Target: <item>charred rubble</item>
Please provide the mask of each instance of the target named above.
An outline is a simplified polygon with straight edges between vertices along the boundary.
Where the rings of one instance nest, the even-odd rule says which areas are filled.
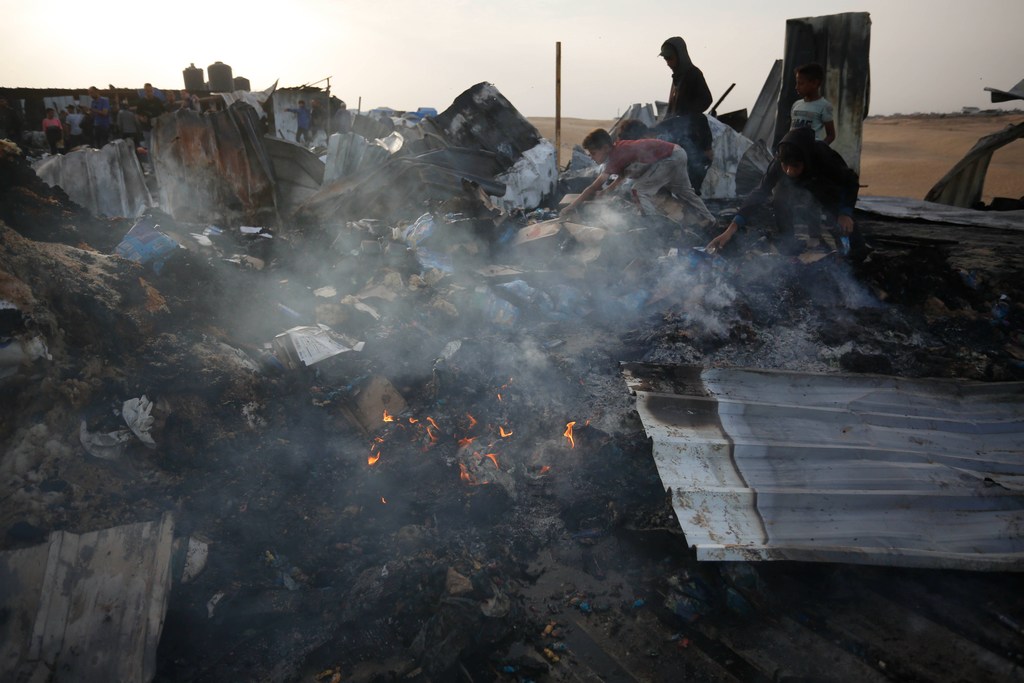
[[[619,362],[640,361],[998,380],[1024,379],[1020,237],[1011,231],[969,235],[966,230],[859,217],[875,249],[857,266],[833,256],[800,262],[753,233],[745,250],[723,259],[694,250],[710,237],[620,205],[589,209],[580,225],[554,221],[555,191],[530,213],[495,205],[496,176],[542,141],[519,116],[513,129],[489,129],[477,155],[459,151],[469,140],[408,154],[343,178],[306,198],[294,211],[218,215],[219,226],[152,208],[139,220],[97,219],[37,178],[20,154],[4,153],[0,165],[0,292],[3,343],[3,549],[27,548],[55,530],[84,531],[175,515],[175,536],[203,538],[210,548],[205,570],[185,583],[178,562],[158,653],[155,680],[369,681],[596,680],[798,680],[835,657],[838,678],[982,680],[1020,669],[1018,582],[1007,575],[974,576],[841,566],[697,565],[686,548],[621,377]],[[144,435],[125,433],[123,403],[144,396],[152,403]],[[737,202],[717,199],[708,205],[725,218]],[[246,230],[245,217],[277,220]],[[854,606],[867,602],[874,613],[859,617]],[[146,250],[163,237],[172,248]],[[134,225],[139,243],[123,246]]]

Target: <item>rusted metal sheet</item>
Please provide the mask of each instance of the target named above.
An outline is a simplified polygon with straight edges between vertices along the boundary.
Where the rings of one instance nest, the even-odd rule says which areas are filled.
[[[205,114],[184,110],[162,115],[155,122],[152,135],[151,152],[159,186],[161,208],[178,220],[198,222],[217,221],[228,223],[247,222],[258,225],[276,212],[272,164],[264,148],[258,115],[251,106],[238,101],[225,111]]]
[[[628,386],[636,395],[638,412],[653,443],[653,453],[662,481],[670,490],[679,523],[699,560],[795,560],[983,570],[1024,571],[1024,383],[991,383],[784,372],[629,364],[624,369]]]
[[[0,674],[2,680],[96,683],[114,681],[150,681],[155,674],[157,650],[171,586],[171,560],[174,523],[171,515],[166,512],[159,521],[117,527],[79,535],[61,531],[51,534],[49,544],[0,554],[0,611],[6,616],[0,623]]]
[[[1000,148],[1024,136],[1024,123],[1010,125],[1001,131],[982,137],[960,161],[930,189],[925,198],[926,201],[973,209],[981,200],[985,178],[993,153]]]
[[[871,21],[868,13],[855,12],[816,17],[787,19],[785,55],[775,132],[772,147],[778,143],[791,126],[791,108],[796,99],[794,70],[805,63],[818,62],[825,70],[825,81],[822,86],[822,95],[833,105],[837,137],[831,146],[842,155],[849,166],[859,172],[864,120],[868,113],[870,94],[870,65],[869,61]]]

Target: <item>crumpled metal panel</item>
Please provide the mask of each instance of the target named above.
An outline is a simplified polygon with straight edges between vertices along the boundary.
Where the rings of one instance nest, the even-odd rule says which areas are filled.
[[[1002,90],[985,86],[984,90],[991,93],[991,102],[996,103],[1010,101],[1018,99],[1024,100],[1024,78],[1014,86],[1008,90]]]
[[[998,149],[1024,136],[1024,122],[1014,125],[1010,125],[1001,131],[982,137],[960,161],[930,189],[925,198],[926,201],[972,209],[981,200],[985,178],[993,153]]]
[[[160,190],[160,207],[179,221],[236,223],[245,222],[258,225],[276,212],[272,165],[263,145],[258,115],[252,107],[242,102],[236,102],[226,111],[202,114],[185,110],[165,114],[156,119],[152,132],[151,152]]]
[[[1015,230],[1024,230],[1024,211],[980,211],[908,198],[869,196],[860,196],[855,207],[861,211],[878,215],[904,219],[921,219],[936,223],[944,223],[965,226],[978,226],[992,228]]]
[[[50,186],[60,186],[72,200],[99,216],[112,217],[137,217],[143,214],[153,203],[133,145],[123,140],[115,140],[100,149],[80,148],[67,154],[47,157],[34,165],[34,171]]]
[[[699,560],[796,560],[981,570],[1024,571],[1024,383],[978,383],[950,380],[918,380],[862,375],[832,375],[754,370],[630,364],[623,366],[627,383],[637,397],[637,409],[653,445],[654,457],[663,483],[669,488],[680,525]]]

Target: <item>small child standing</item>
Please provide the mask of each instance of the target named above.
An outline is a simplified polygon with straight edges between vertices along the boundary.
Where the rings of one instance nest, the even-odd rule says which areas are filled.
[[[820,140],[830,145],[836,138],[832,104],[821,95],[820,89],[824,79],[824,69],[818,63],[809,63],[795,69],[796,81],[796,91],[802,98],[793,103],[791,114],[791,129],[810,128],[814,133],[816,140]]]

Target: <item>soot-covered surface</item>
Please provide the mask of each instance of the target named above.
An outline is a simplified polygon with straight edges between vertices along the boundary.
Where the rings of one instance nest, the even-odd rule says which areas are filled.
[[[42,195],[14,168],[1,191],[20,198],[0,229],[0,295],[19,311],[3,318],[8,338],[43,337],[50,357],[24,362],[3,384],[1,524],[5,548],[23,547],[56,528],[78,532],[175,514],[177,531],[209,541],[209,564],[197,578],[173,588],[158,659],[158,681],[336,681],[1012,680],[1020,676],[1022,605],[1019,576],[797,564],[697,564],[686,547],[619,371],[622,360],[999,380],[1021,379],[1020,235],[863,219],[877,248],[857,269],[829,257],[808,265],[756,245],[746,254],[713,261],[691,250],[707,236],[660,232],[665,227],[619,211],[608,224],[624,225],[587,267],[572,259],[573,243],[561,236],[524,257],[510,251],[478,219],[437,229],[466,236],[435,243],[455,263],[453,273],[419,266],[431,256],[389,241],[390,226],[336,225],[329,231],[283,227],[271,239],[215,236],[212,248],[189,241],[204,228],[157,217],[162,229],[190,246],[157,273],[109,254],[116,239],[87,251],[75,208],[58,195]],[[366,343],[366,347],[299,370],[285,370],[265,352],[264,345],[286,328],[317,321]],[[91,434],[119,429],[121,402],[145,394],[154,401],[153,449],[133,440],[115,461],[88,456],[78,438],[83,421]],[[368,388],[386,380],[404,400],[404,409],[387,414]],[[526,276],[478,276],[477,267],[516,260]],[[128,225],[102,223],[120,236]]]

